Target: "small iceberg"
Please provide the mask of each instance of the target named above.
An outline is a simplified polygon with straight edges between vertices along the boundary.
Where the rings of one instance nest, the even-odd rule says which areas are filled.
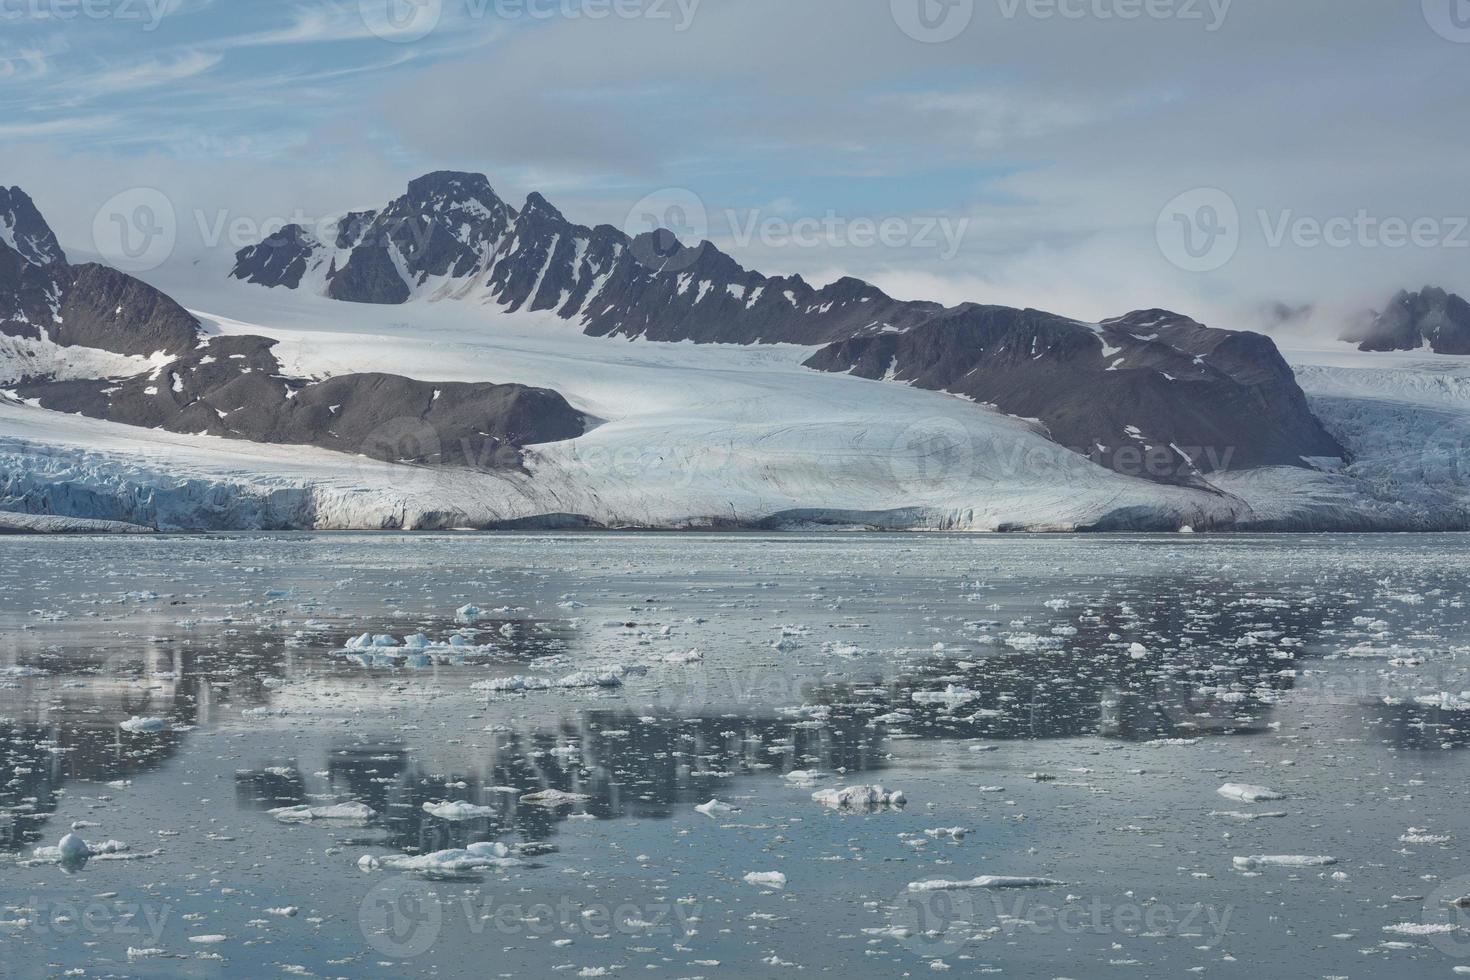
[[[495,815],[496,811],[492,807],[476,805],[463,800],[451,802],[427,803],[422,804],[422,810],[431,816],[448,821],[464,821],[478,819]]]
[[[1281,800],[1286,798],[1285,795],[1267,787],[1257,785],[1238,783],[1226,783],[1217,790],[1218,795],[1236,801],[1250,803]]]
[[[707,802],[693,807],[696,811],[712,818],[716,818],[735,813],[741,812],[741,808],[723,802],[717,799],[712,799]]]
[[[1056,887],[1065,884],[1059,880],[1041,877],[983,875],[971,879],[958,881],[941,879],[908,883],[907,890],[911,892],[918,892],[975,889],[1022,888]]]
[[[316,807],[304,805],[277,808],[266,811],[278,821],[289,823],[330,822],[360,824],[365,824],[377,817],[377,812],[365,804],[358,802],[350,802]]]
[[[130,733],[139,734],[153,734],[160,733],[169,729],[170,723],[167,719],[152,717],[139,717],[135,716],[120,723],[119,728]]]
[[[888,808],[901,808],[906,805],[906,796],[900,791],[887,792],[880,784],[871,786],[850,786],[845,788],[820,790],[811,795],[813,800],[829,808],[845,810],[866,811]]]
[[[787,883],[787,878],[785,874],[777,871],[769,872],[748,872],[743,877],[745,883],[773,889],[784,889]]]

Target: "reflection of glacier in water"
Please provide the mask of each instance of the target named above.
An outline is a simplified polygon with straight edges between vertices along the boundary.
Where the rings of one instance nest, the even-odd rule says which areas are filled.
[[[678,808],[717,796],[743,779],[807,768],[855,775],[883,769],[888,740],[1040,740],[1096,736],[1133,742],[1267,731],[1274,704],[1296,687],[1308,648],[1343,608],[1331,595],[1303,605],[1248,596],[1181,603],[1161,579],[1132,585],[1127,598],[1058,611],[1045,629],[977,618],[964,624],[977,645],[967,658],[936,653],[898,676],[861,681],[812,679],[795,692],[777,683],[715,679],[703,670],[685,671],[652,691],[655,716],[621,709],[583,711],[556,726],[489,732],[479,758],[454,757],[448,772],[426,772],[419,747],[404,741],[322,743],[324,778],[305,774],[294,760],[236,773],[237,798],[244,808],[269,809],[329,798],[362,800],[383,816],[369,839],[404,850],[436,849],[506,835],[545,841],[573,813],[598,819],[667,818]],[[219,717],[336,699],[370,710],[394,703],[393,680],[438,667],[472,676],[558,660],[577,647],[576,631],[562,623],[498,619],[477,623],[473,630],[494,656],[412,655],[402,648],[342,655],[343,630],[321,629],[284,647],[274,630],[211,627],[186,634],[180,642],[147,644],[137,653],[30,652],[19,659],[51,665],[55,672],[11,680],[1,692],[0,825],[6,850],[35,843],[65,781],[79,779],[106,784],[165,766],[194,726],[210,726]],[[1405,747],[1452,747],[1470,742],[1470,713],[1411,704],[1387,707],[1374,701],[1360,717]],[[461,823],[427,818],[422,804],[461,799],[494,808],[495,815]],[[546,788],[589,796],[585,804],[556,808],[518,803],[518,796]],[[704,718],[693,712],[702,700],[727,692],[733,682],[748,701],[735,711]],[[169,718],[173,730],[150,736],[128,735],[117,724],[145,714]],[[384,620],[367,623],[367,631],[407,636],[427,624]],[[1133,635],[1178,638],[1172,648],[1119,642]],[[463,626],[444,621],[427,626],[436,635],[449,635]],[[802,705],[772,702],[781,693]]]

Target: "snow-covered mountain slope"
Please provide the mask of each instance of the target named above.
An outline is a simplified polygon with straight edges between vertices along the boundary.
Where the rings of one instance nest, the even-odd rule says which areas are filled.
[[[1108,468],[1161,483],[1205,486],[1204,476],[1220,467],[1307,466],[1306,460],[1341,456],[1343,451],[1315,419],[1271,340],[1258,334],[1212,329],[1166,310],[1141,311],[1095,325],[1042,311],[967,304],[948,310],[935,303],[897,301],[872,285],[848,277],[816,290],[798,277],[769,277],[744,268],[709,242],[686,245],[665,229],[632,236],[612,227],[575,225],[537,193],[518,210],[500,199],[484,175],[441,171],[416,179],[401,196],[381,210],[356,212],[313,232],[294,225],[236,255],[233,278],[265,287],[298,290],[362,305],[399,305],[454,301],[482,311],[487,321],[502,313],[545,312],[575,323],[590,335],[736,344],[789,343],[811,346],[806,366],[949,392],[1043,423],[1051,440]]]
[[[232,284],[181,296],[212,334],[272,336],[283,368],[305,378],[394,369],[438,381],[518,379],[562,392],[575,408],[603,421],[579,439],[528,448],[524,471],[484,472],[457,466],[400,466],[318,449],[273,446],[142,429],[0,401],[0,509],[107,519],[163,527],[447,528],[532,525],[673,527],[826,524],[902,528],[1002,529],[1147,528],[1368,528],[1470,526],[1445,496],[1423,501],[1393,499],[1364,479],[1283,466],[1209,476],[1218,489],[1172,487],[1120,475],[1054,444],[1035,425],[955,397],[900,384],[809,371],[800,365],[811,349],[787,345],[747,346],[676,344],[588,337],[555,315],[522,313],[491,319],[456,304],[358,308],[347,331],[338,304],[325,298]],[[1314,387],[1345,386],[1355,400],[1372,382],[1324,363]],[[240,319],[212,315],[207,309],[228,309]],[[1393,465],[1366,457],[1354,466]]]

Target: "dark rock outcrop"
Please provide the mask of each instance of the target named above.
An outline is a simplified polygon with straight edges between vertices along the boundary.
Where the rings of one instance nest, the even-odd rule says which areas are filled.
[[[1222,470],[1276,465],[1303,466],[1308,457],[1342,457],[1345,452],[1312,415],[1290,369],[1269,339],[1261,335],[1212,329],[1165,310],[1142,311],[1094,326],[1039,311],[966,305],[905,332],[838,342],[824,347],[805,363],[811,368],[900,381],[965,396],[1017,417],[1039,420],[1056,443],[1117,471],[1161,482],[1201,485],[1203,475]]]
[[[65,255],[51,230],[26,194],[19,187],[6,188],[0,185],[0,333],[36,339],[53,322],[61,307],[63,295],[70,281],[70,272]]]
[[[284,376],[272,350],[276,341],[256,336],[215,337],[156,371],[123,379],[37,380],[18,385],[17,392],[47,408],[143,427],[277,444],[311,445],[392,462],[497,469],[519,466],[521,446],[575,438],[585,431],[586,419],[554,391],[511,384],[430,383],[387,374],[352,374],[311,382]]]
[[[1377,314],[1365,325],[1359,323],[1342,336],[1342,340],[1359,343],[1362,351],[1412,351],[1427,347],[1436,353],[1460,355],[1470,354],[1470,303],[1459,296],[1435,287],[1427,287],[1416,293],[1401,291],[1383,312]]]
[[[199,322],[171,298],[141,280],[100,264],[86,264],[73,267],[73,279],[65,293],[59,316],[49,333],[52,340],[61,346],[85,346],[127,355],[149,355],[160,352],[178,356],[193,348],[198,340]]]

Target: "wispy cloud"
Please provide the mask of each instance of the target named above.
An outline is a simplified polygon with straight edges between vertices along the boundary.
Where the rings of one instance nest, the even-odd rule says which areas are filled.
[[[212,69],[222,61],[223,55],[215,52],[193,51],[169,60],[155,59],[103,71],[85,79],[86,88],[96,94],[102,95],[149,88],[196,77]]]
[[[13,139],[18,140],[46,138],[98,131],[114,125],[120,120],[114,115],[91,115],[34,122],[14,122],[0,123],[0,139]]]

